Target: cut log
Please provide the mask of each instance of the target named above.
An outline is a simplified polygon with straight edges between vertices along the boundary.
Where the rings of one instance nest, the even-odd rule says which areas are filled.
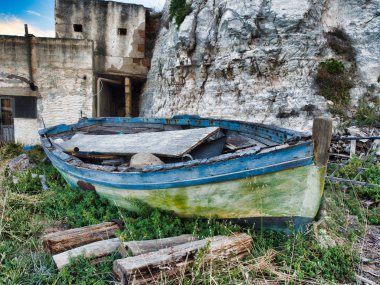
[[[160,284],[161,278],[169,278],[175,282],[181,279],[194,261],[194,259],[198,251],[206,248],[207,249],[202,256],[202,262],[207,265],[213,260],[217,260],[227,262],[233,262],[242,259],[248,255],[252,246],[252,238],[246,234],[236,234],[230,237],[224,236],[218,236],[204,240],[194,241],[153,252],[114,261],[113,268],[115,276],[121,280],[121,284],[131,284],[135,285],[156,283]]]
[[[115,237],[115,231],[120,229],[120,226],[115,222],[106,222],[100,224],[62,231],[48,234],[42,237],[43,245],[45,251],[53,254],[57,254],[68,250],[77,247],[97,241],[110,239]]]
[[[65,265],[69,264],[70,258],[73,258],[82,255],[92,260],[97,260],[105,257],[110,255],[116,251],[120,245],[120,240],[117,238],[107,240],[103,240],[88,244],[57,254],[53,256],[54,261],[58,269],[61,270]]]
[[[187,235],[183,235],[175,237],[166,238],[153,240],[137,241],[133,241],[125,242],[120,245],[119,250],[120,254],[124,257],[128,257],[128,252],[131,252],[133,256],[135,256],[163,249],[175,246],[189,242],[197,240],[197,238],[192,235],[188,234]]]

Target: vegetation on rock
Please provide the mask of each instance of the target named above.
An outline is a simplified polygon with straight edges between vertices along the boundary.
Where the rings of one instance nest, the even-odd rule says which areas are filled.
[[[316,78],[316,82],[319,88],[320,95],[324,96],[327,100],[331,100],[334,104],[334,109],[329,110],[339,115],[344,115],[347,107],[350,101],[350,94],[349,92],[353,85],[350,79],[349,73],[342,62],[335,59],[329,59],[319,64]]]
[[[352,48],[351,40],[344,30],[340,28],[334,28],[333,30],[327,33],[327,42],[331,49],[338,55],[343,56],[349,61],[355,61],[355,51],[353,47]]]
[[[171,20],[174,18],[178,28],[181,25],[184,20],[186,16],[192,12],[192,8],[191,5],[186,3],[186,0],[171,0],[169,9],[170,19]]]

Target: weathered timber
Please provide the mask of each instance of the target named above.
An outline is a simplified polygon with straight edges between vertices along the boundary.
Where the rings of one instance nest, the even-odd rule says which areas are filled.
[[[42,238],[44,250],[52,254],[57,254],[68,250],[74,248],[97,241],[110,239],[115,237],[115,231],[121,228],[119,226],[116,222],[106,222],[100,224],[88,226],[80,228],[73,229],[52,233],[45,235]]]
[[[319,117],[314,119],[313,126],[314,155],[314,159],[317,166],[324,166],[327,164],[329,155],[328,154],[328,150],[331,142],[332,132],[332,120],[329,118]]]
[[[69,140],[60,144],[68,153],[75,148],[79,148],[79,154],[86,153],[125,155],[132,155],[138,153],[150,153],[158,156],[175,157],[181,157],[185,154],[190,152],[196,147],[204,142],[210,137],[215,134],[220,130],[218,127],[209,127],[205,128],[200,128],[152,133],[121,134],[117,135],[94,135],[76,134]]]
[[[190,234],[186,234],[180,236],[160,239],[152,240],[137,241],[133,241],[125,242],[120,245],[119,250],[120,254],[124,257],[128,257],[128,252],[131,252],[133,256],[135,256],[163,249],[168,248],[179,245],[189,242],[198,240],[197,238]]]
[[[370,184],[372,183],[358,181],[341,178],[336,177],[326,176],[325,178],[330,181],[333,182],[339,182],[352,185],[354,186],[371,187],[376,187],[380,188],[380,185],[376,184]]]
[[[58,269],[61,270],[65,265],[69,264],[71,258],[77,257],[81,255],[92,260],[97,260],[104,257],[108,256],[117,251],[117,250],[120,245],[120,240],[117,238],[112,238],[114,239],[103,240],[88,244],[57,254],[53,256],[54,261]]]
[[[129,284],[138,285],[143,284],[160,283],[161,278],[169,278],[175,282],[180,280],[186,273],[189,267],[193,262],[198,250],[207,249],[202,255],[202,262],[207,265],[213,260],[217,260],[225,262],[234,262],[243,258],[248,255],[252,246],[252,238],[246,234],[236,234],[232,236],[218,236],[211,238],[195,241],[149,253],[114,261],[113,269],[116,277],[120,279],[122,285]]]

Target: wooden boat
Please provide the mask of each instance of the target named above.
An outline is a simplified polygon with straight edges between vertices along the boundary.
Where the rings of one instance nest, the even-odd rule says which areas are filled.
[[[214,218],[240,223],[254,224],[256,227],[280,230],[288,229],[291,222],[296,229],[302,229],[316,217],[323,193],[325,169],[327,161],[327,152],[331,137],[331,120],[324,118],[314,119],[313,135],[267,125],[228,120],[201,118],[197,116],[176,116],[170,119],[152,118],[99,118],[83,119],[73,125],[60,125],[44,129],[40,131],[42,145],[49,159],[72,187],[96,192],[119,206],[132,210],[138,210],[131,201],[137,199],[153,207],[173,211],[183,217],[193,217]],[[159,157],[165,164],[147,166],[140,168],[130,167],[129,162],[132,155],[142,151],[151,153]]]

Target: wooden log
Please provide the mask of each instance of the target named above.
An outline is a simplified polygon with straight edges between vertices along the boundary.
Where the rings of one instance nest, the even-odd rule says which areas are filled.
[[[52,233],[45,235],[42,238],[44,250],[52,254],[57,254],[68,250],[77,247],[97,241],[102,240],[110,239],[115,237],[115,231],[120,229],[120,226],[115,222],[107,222],[99,224],[88,226],[80,228],[73,229]]]
[[[169,278],[174,281],[178,281],[182,278],[193,262],[198,250],[207,249],[202,256],[202,263],[207,264],[214,260],[218,260],[226,262],[233,262],[242,259],[248,255],[252,246],[252,238],[246,234],[235,234],[229,237],[225,236],[218,236],[211,238],[190,242],[172,247],[153,252],[114,261],[113,268],[115,276],[121,280],[121,284],[131,284],[135,285],[156,283],[160,284],[160,278]]]
[[[77,257],[81,255],[92,260],[97,260],[105,257],[110,255],[116,251],[120,245],[120,240],[117,238],[112,238],[114,239],[103,240],[88,244],[57,254],[53,256],[54,261],[58,269],[61,270],[65,265],[69,264],[71,258]]]
[[[331,142],[332,132],[332,120],[329,118],[319,117],[314,119],[313,126],[313,130],[314,152],[314,160],[317,166],[324,166],[327,164],[329,155],[328,154],[328,150]]]
[[[133,256],[135,256],[171,247],[189,242],[194,241],[198,239],[192,235],[186,234],[181,236],[159,239],[153,240],[137,241],[133,241],[125,242],[120,245],[119,250],[120,254],[124,257],[128,257],[128,252],[131,252]]]

